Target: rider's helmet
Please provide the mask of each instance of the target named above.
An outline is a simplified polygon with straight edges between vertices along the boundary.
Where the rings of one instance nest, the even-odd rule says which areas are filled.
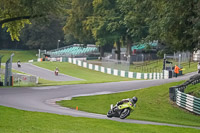
[[[133,97],[131,100],[131,101],[134,105],[137,101],[138,100],[137,97]]]

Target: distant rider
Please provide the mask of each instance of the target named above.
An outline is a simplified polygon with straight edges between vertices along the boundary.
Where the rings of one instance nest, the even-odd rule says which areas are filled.
[[[55,75],[59,76],[58,75],[59,70],[57,66],[55,70]]]
[[[19,59],[17,63],[18,68],[22,67],[21,66],[21,63]]]

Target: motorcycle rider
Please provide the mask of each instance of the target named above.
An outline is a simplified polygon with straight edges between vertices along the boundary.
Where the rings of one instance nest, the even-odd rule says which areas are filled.
[[[122,99],[121,101],[117,102],[117,103],[113,108],[113,105],[111,105],[111,109],[112,107],[114,112],[117,111],[118,108],[116,107],[123,104],[124,103],[131,102],[132,103],[134,107],[136,107],[136,103],[138,99],[138,98],[134,96],[133,98]]]
[[[58,75],[59,70],[57,66],[55,70],[55,75]]]
[[[136,107],[136,103],[138,100],[138,98],[134,96],[133,98],[122,99],[121,101],[117,102],[116,106],[115,104],[114,111],[116,111],[117,108],[115,108],[116,107],[123,104],[124,103],[131,102],[134,106],[135,107]]]
[[[18,69],[19,68],[21,67],[21,63],[19,59],[17,62]]]
[[[134,96],[133,98],[129,98],[121,100],[122,101],[117,102],[117,106],[122,105],[124,103],[130,102],[135,106],[138,99],[138,98]]]
[[[131,111],[133,111],[133,106],[136,107],[136,103],[138,100],[138,98],[134,96],[133,98],[122,99],[121,101],[117,102],[117,104],[113,107],[112,103],[111,105],[111,109],[108,111],[107,116],[109,118],[115,117],[119,117],[120,119],[124,119],[129,116]]]

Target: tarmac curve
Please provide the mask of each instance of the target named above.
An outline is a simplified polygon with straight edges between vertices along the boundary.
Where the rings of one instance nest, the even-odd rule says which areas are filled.
[[[200,129],[200,127],[196,127],[180,125],[171,124],[154,122],[137,120],[127,119],[122,120],[117,118],[113,118],[111,119],[106,117],[106,111],[105,115],[73,110],[68,108],[62,107],[54,103],[57,101],[65,99],[71,99],[71,97],[74,97],[88,95],[96,95],[121,92],[145,88],[147,87],[159,85],[166,83],[190,79],[188,78],[196,73],[191,73],[185,75],[178,78],[155,80],[138,80],[130,81],[116,82],[108,83],[86,84],[69,85],[59,86],[37,87],[8,88],[0,88],[0,105],[4,106],[11,107],[23,110],[41,112],[56,113],[54,114],[68,115],[76,117],[84,117],[100,119],[107,119],[122,122],[131,123],[144,124],[159,125],[163,125],[177,127],[191,128]],[[41,69],[36,69],[39,70]]]
[[[44,68],[39,67],[30,63],[21,63],[21,67],[19,68],[17,67],[17,63],[12,63],[12,68],[18,71],[19,71],[35,76],[40,77],[40,78],[52,81],[72,81],[83,80],[81,79],[67,75],[61,73],[60,72],[58,76],[55,76],[54,71],[49,70]]]

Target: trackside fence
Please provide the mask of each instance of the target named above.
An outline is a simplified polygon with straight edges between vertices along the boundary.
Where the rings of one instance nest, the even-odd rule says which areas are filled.
[[[188,94],[186,94],[178,90],[176,90],[176,103],[177,105],[190,111],[200,115],[200,98],[197,98]]]
[[[34,85],[38,84],[38,77],[34,76],[28,75],[17,73],[12,73],[13,77],[12,75],[13,79],[12,77],[13,81],[11,81],[15,84],[13,85],[29,84],[34,84]],[[4,68],[1,72],[1,74],[5,75],[5,71]]]
[[[23,84],[25,84],[23,83],[28,84],[38,84],[38,77],[34,76],[26,75],[17,73],[13,73],[13,78],[14,82],[13,80],[14,84],[20,84],[18,85]]]
[[[159,73],[160,72],[146,73],[132,72],[128,71],[115,69],[107,67],[105,67],[93,64],[87,63],[86,61],[76,58],[60,57],[58,58],[53,58],[49,59],[49,61],[53,61],[66,62],[74,64],[85,68],[97,71],[104,73],[113,75],[118,76],[129,78],[142,79],[168,79],[169,77],[169,71],[167,70],[165,70]],[[30,61],[28,62],[35,62],[32,60]],[[39,59],[38,61],[40,61]]]
[[[169,89],[169,94],[170,100],[174,101],[178,106],[183,108],[196,114],[200,115],[200,98],[195,97],[188,94],[185,94],[184,91],[188,85],[192,84],[194,85],[198,83],[200,83],[200,74],[196,74],[198,75],[191,76],[189,80],[182,84],[177,86],[171,87]]]
[[[63,61],[78,65],[79,66],[93,70],[98,71],[104,73],[113,75],[118,76],[129,78],[144,79],[168,79],[169,75],[168,76],[169,72],[168,71],[164,71],[161,73],[144,73],[132,72],[121,70],[110,68],[104,67],[97,65],[91,64],[84,61],[73,58],[62,58],[61,61]]]

